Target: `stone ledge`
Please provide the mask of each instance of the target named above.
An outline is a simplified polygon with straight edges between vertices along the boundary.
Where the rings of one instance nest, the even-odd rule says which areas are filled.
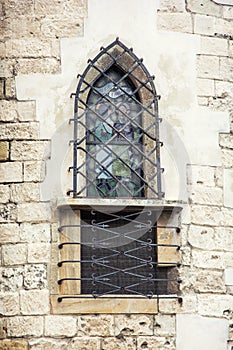
[[[58,302],[58,296],[54,294],[51,298],[51,313],[54,314],[119,314],[151,314],[158,313],[157,299],[150,299],[130,297],[124,298],[115,297],[94,299],[92,298],[87,298],[84,296],[79,298],[73,299],[63,299],[62,302]]]
[[[151,199],[125,198],[87,198],[89,197],[81,198],[73,198],[67,197],[58,199],[57,204],[58,209],[85,209],[89,208],[96,209],[100,209],[108,212],[111,206],[111,211],[114,207],[114,210],[119,208],[121,210],[127,207],[138,209],[146,208],[157,209],[158,211],[163,210],[174,210],[179,213],[182,209],[182,207],[185,203],[181,202],[177,202],[162,200]]]

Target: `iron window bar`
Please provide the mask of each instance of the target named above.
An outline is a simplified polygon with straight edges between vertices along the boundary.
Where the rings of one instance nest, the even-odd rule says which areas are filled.
[[[140,59],[117,38],[113,43],[106,47],[102,47],[100,53],[93,59],[88,61],[88,65],[83,74],[78,76],[78,84],[75,96],[74,118],[69,120],[74,123],[73,154],[73,165],[68,168],[73,171],[73,189],[68,192],[75,197],[123,197],[142,197],[160,199],[164,196],[161,187],[161,174],[163,170],[160,165],[160,148],[162,144],[159,139],[159,122],[157,101],[161,97],[156,94],[155,86],[153,82],[154,76],[151,76]],[[97,134],[96,129],[90,128],[90,118],[95,119],[97,125],[105,123],[110,135],[105,141]],[[98,111],[99,105],[107,105],[109,115],[108,119]],[[112,123],[116,113],[126,120],[121,126],[119,122]],[[96,178],[90,169],[94,163],[98,170]],[[126,106],[131,106],[138,111],[125,110]],[[119,74],[117,78],[113,74],[111,70],[116,70]],[[107,83],[103,86],[98,85],[101,79]],[[146,137],[150,142],[151,147],[146,147]],[[144,101],[142,95],[147,93],[148,95]],[[119,96],[123,99],[120,104],[118,100]],[[134,136],[129,136],[128,128]],[[126,159],[126,150],[129,155]],[[129,159],[132,154],[133,160]],[[81,163],[77,160],[81,158]],[[145,122],[146,117],[149,121]],[[133,176],[134,180],[130,180]]]
[[[174,261],[158,261],[157,256],[157,250],[162,247],[179,250],[180,246],[176,244],[156,243],[156,229],[166,229],[173,230],[175,234],[180,232],[180,228],[174,225],[158,225],[152,222],[156,219],[151,210],[145,210],[134,212],[103,214],[92,210],[83,212],[80,224],[73,224],[63,225],[59,227],[59,231],[69,236],[69,230],[78,233],[77,239],[70,237],[71,241],[65,241],[59,244],[60,251],[67,246],[80,246],[80,258],[65,259],[58,261],[58,267],[61,268],[65,265],[74,264],[80,264],[82,272],[81,276],[66,276],[58,280],[59,285],[71,282],[81,283],[81,294],[73,296],[60,295],[58,299],[60,301],[67,298],[84,298],[92,296],[93,298],[114,296],[135,297],[158,298],[162,295],[163,298],[171,298],[171,295],[164,295],[166,290],[158,291],[158,285],[172,283],[181,284],[181,279],[176,276],[166,276],[160,273],[159,268],[165,270],[166,266],[170,268],[180,268],[180,262]],[[123,265],[119,263],[119,259],[125,259]],[[177,295],[172,296],[179,299]]]

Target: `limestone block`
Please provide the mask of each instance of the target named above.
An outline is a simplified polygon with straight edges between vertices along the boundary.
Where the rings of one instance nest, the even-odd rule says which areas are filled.
[[[221,6],[218,6],[217,4],[210,0],[201,1],[197,0],[187,0],[187,3],[186,8],[193,13],[198,13],[208,15],[216,16],[220,17],[222,13],[222,11]]]
[[[5,43],[1,42],[0,45],[0,58],[3,58],[3,60],[6,56],[6,52]]]
[[[36,117],[36,106],[35,101],[18,101],[16,109],[17,113],[18,120],[22,122],[30,121],[34,121]]]
[[[201,269],[199,268],[190,270],[190,267],[188,272],[186,269],[183,274],[181,272],[182,284],[182,289],[187,291],[194,290],[195,293],[215,293],[219,294],[224,293],[226,292],[226,288],[224,283],[222,271],[213,270],[207,269]]]
[[[110,336],[114,335],[114,319],[112,315],[88,315],[86,316],[80,316],[78,319],[78,336],[97,336],[101,334],[103,336]]]
[[[222,163],[225,169],[226,168],[232,168],[233,166],[233,150],[227,149],[223,149],[222,152]]]
[[[191,262],[191,248],[189,247],[184,247],[186,246],[180,248],[182,249],[180,250],[181,254],[181,259],[182,265],[186,266],[190,266]]]
[[[202,317],[198,315],[192,315],[177,314],[177,350],[205,350],[209,349],[216,350],[222,350],[227,349],[228,323],[228,320],[206,317]]]
[[[77,322],[75,317],[67,316],[58,316],[55,315],[51,316],[45,316],[45,336],[49,336],[53,337],[60,336],[58,337],[64,336],[71,337],[75,336],[76,332],[76,327],[77,329],[76,322]]]
[[[195,16],[194,14],[194,32],[195,34],[210,35],[214,35],[215,31],[215,26],[214,28],[215,22],[215,17],[203,15],[196,14]]]
[[[12,32],[11,39],[16,39],[40,37],[41,36],[40,27],[40,19],[35,17],[36,16],[27,16],[29,17],[23,16],[15,16],[17,17],[11,19],[11,26]]]
[[[233,96],[233,84],[229,82],[219,81],[217,81],[215,82],[216,96],[223,98],[230,96]]]
[[[9,143],[6,141],[0,141],[0,161],[3,161],[8,160],[9,156],[8,154],[9,150]],[[1,128],[3,128],[5,127],[1,125]],[[0,137],[3,139],[6,137]]]
[[[215,186],[215,167],[205,166],[192,165],[188,165],[187,167],[188,183],[188,184],[193,185],[199,184],[207,186]]]
[[[137,341],[138,345],[138,349],[146,349],[150,350],[159,349],[163,350],[170,349],[175,349],[175,340],[174,338],[160,337],[162,336],[152,337],[143,337],[139,336]]]
[[[189,196],[191,201],[191,203],[197,204],[212,205],[217,205],[221,206],[223,203],[223,190],[219,188],[215,188],[207,187],[200,185],[192,188],[191,192]]]
[[[39,315],[48,314],[50,309],[49,304],[49,291],[45,289],[41,290],[20,291],[20,308],[22,315]]]
[[[4,94],[6,98],[16,98],[16,92],[15,81],[15,77],[8,77],[10,78],[6,78],[5,83],[5,92]]]
[[[81,17],[87,17],[88,13],[88,3],[86,0],[82,1],[71,0],[67,0],[65,1],[64,2],[64,9],[68,14],[71,13],[76,13]]]
[[[57,223],[53,223],[51,226],[51,232],[52,238],[52,242],[58,242],[59,240],[59,236],[58,225]]]
[[[61,44],[60,39],[56,38],[55,39],[51,39],[51,41],[52,49],[51,47],[52,52],[52,56],[57,59],[57,60],[60,66],[61,62],[60,63],[61,59],[61,47],[60,49]]]
[[[45,223],[37,224],[26,223],[22,223],[20,226],[20,240],[23,242],[50,242],[51,239],[50,234],[50,224]]]
[[[201,97],[199,96],[197,97],[198,105],[203,106],[208,106],[209,104],[209,98],[207,97]]]
[[[4,265],[13,265],[22,264],[26,263],[27,259],[27,248],[26,244],[16,244],[14,245],[5,245],[2,247],[3,261]]]
[[[0,61],[0,76],[3,77],[12,77],[14,69],[14,60],[10,60],[10,59],[8,60],[4,60]],[[1,83],[2,83],[4,87],[5,85],[6,80],[2,80]],[[3,91],[3,95],[5,95],[5,91]],[[15,102],[14,100],[13,105]],[[11,102],[10,104],[12,104]],[[5,87],[4,88],[5,90]]]
[[[0,193],[1,203],[4,203],[2,204],[9,202],[10,198],[10,189],[9,185],[0,185]]]
[[[20,123],[8,123],[1,126],[0,138],[4,139],[8,139],[12,140],[13,139],[17,140],[24,139],[34,139],[38,138],[39,134],[39,126],[37,122],[29,122],[25,123],[24,122]],[[1,152],[1,147],[0,150]]]
[[[215,33],[225,35],[232,35],[232,21],[227,20],[220,18],[216,18],[215,25]]]
[[[233,10],[232,6],[223,6],[223,18],[229,19],[233,19]]]
[[[36,58],[41,56],[44,57],[52,57],[51,44],[49,41],[45,40],[44,41],[38,38],[28,38],[26,39],[13,39],[9,41],[6,42],[7,57],[26,58]]]
[[[0,205],[0,223],[2,223],[15,222],[15,221],[17,217],[16,207],[15,204],[10,203],[8,204]]]
[[[203,78],[218,79],[220,78],[219,63],[219,57],[217,56],[216,56],[201,55],[197,56],[197,74],[199,78]]]
[[[73,17],[64,18],[64,16],[56,18],[47,16],[43,19],[41,21],[41,30],[42,34],[46,37],[52,38],[73,37],[82,36],[83,34],[83,19],[79,17],[78,18],[78,15]]]
[[[48,2],[43,0],[35,0],[35,14],[40,15],[44,15],[46,16],[55,14],[59,14],[63,12],[63,0],[62,2],[58,0],[53,0],[52,2]]]
[[[27,222],[34,221],[32,222],[45,221],[49,221],[51,218],[51,208],[49,204],[41,202],[42,203],[26,203],[18,204],[18,221],[21,222]]]
[[[3,121],[13,121],[17,119],[16,104],[16,102],[12,100],[13,101],[4,100],[0,100],[0,120]]]
[[[119,315],[115,316],[115,328],[116,336],[139,335],[153,335],[153,316],[151,315]]]
[[[158,28],[159,30],[168,31],[175,31],[188,33],[192,33],[193,29],[192,28],[192,21],[191,14],[183,13],[164,13],[160,12],[162,13],[158,13],[157,22]]]
[[[16,291],[23,286],[23,267],[21,266],[21,267],[0,268],[0,292],[14,292]]]
[[[215,230],[215,243],[216,249],[232,252],[233,250],[233,230],[232,228],[224,227],[216,227]],[[230,209],[229,218],[229,222],[232,215],[231,210]],[[231,226],[228,221],[228,225],[227,223],[226,226]]]
[[[44,180],[45,176],[45,169],[46,169],[44,161],[29,161],[24,163],[24,181],[28,182],[29,181],[41,182]]]
[[[3,339],[5,340],[0,340],[0,349],[5,350],[28,350],[28,342],[25,340],[17,340]]]
[[[14,17],[17,15],[29,15],[33,14],[33,9],[34,11],[33,4],[33,0],[10,0],[12,1],[7,1],[5,5],[5,13],[7,16],[8,17]]]
[[[228,56],[228,43],[226,39],[222,38],[216,38],[204,36],[202,36],[201,39],[200,52],[198,53],[208,55],[224,56]]]
[[[215,173],[215,178],[216,186],[223,188],[223,171],[222,167],[217,167]]]
[[[43,160],[48,158],[50,154],[50,145],[49,141],[39,140],[37,141],[13,141],[11,144],[11,159],[14,160]]]
[[[105,338],[104,339],[103,337],[101,350],[137,350],[136,339],[132,337],[120,338],[121,339],[111,337],[107,337]]]
[[[17,59],[17,63],[16,66],[17,72],[21,74],[38,73],[42,73],[44,74],[49,73],[51,74],[60,73],[61,69],[61,65],[60,62],[61,61],[56,58],[52,57],[53,58],[44,57],[40,57],[38,58],[30,59],[25,58]],[[53,50],[52,52],[52,56],[54,56]]]
[[[19,314],[19,297],[18,293],[0,293],[0,314],[6,316],[13,316]]]
[[[231,268],[227,268],[229,269],[225,269],[224,273],[224,277],[225,285],[229,286],[233,286],[233,269]]]
[[[168,315],[179,313],[189,313],[196,312],[197,310],[197,300],[196,296],[190,295],[184,295],[182,304],[179,303],[177,299],[159,299],[159,312],[162,314],[170,314]]]
[[[233,208],[222,207],[222,217],[220,223],[221,226],[232,226],[232,222]]]
[[[185,12],[185,1],[183,0],[160,0],[159,5],[158,11],[171,12]]]
[[[43,316],[15,316],[17,317],[9,318],[7,320],[8,337],[16,337],[33,336],[38,337],[42,336],[43,332]]]
[[[206,250],[214,250],[216,247],[215,236],[215,232],[213,228],[206,226],[198,226],[190,225],[190,227],[188,233],[188,241],[191,246],[201,249]]]
[[[31,263],[37,263],[48,262],[50,261],[51,249],[51,245],[48,243],[30,243],[28,246],[28,262]]]
[[[203,268],[216,269],[221,269],[221,270],[232,266],[233,262],[233,253],[226,252],[212,251],[201,251],[194,249],[193,248],[192,256],[192,260],[193,266]]]
[[[10,200],[15,203],[29,202],[38,201],[40,200],[40,194],[39,185],[36,183],[23,183],[21,184],[12,184],[10,187]]]
[[[14,243],[19,242],[20,238],[19,231],[19,225],[15,223],[10,223],[8,224],[1,224],[0,227],[0,242],[3,243]]]
[[[5,163],[0,163],[0,174],[1,182],[9,183],[12,182],[19,182],[23,181],[22,163],[20,162],[3,162]]]
[[[233,58],[227,57],[220,57],[220,79],[227,81],[233,82]]]
[[[233,149],[233,135],[228,133],[222,133],[220,134],[219,135],[219,143],[221,147],[227,148],[229,149]]]
[[[2,79],[0,81],[0,96],[1,100],[3,98],[5,98],[5,81],[6,80]]]
[[[50,275],[49,282],[50,282],[49,285],[51,294],[56,295],[58,295],[60,293],[59,290],[59,286],[57,282],[59,279],[60,278],[58,268],[57,263],[52,263],[50,266],[49,277]],[[57,262],[58,262],[58,259],[54,260]]]
[[[214,96],[215,87],[214,84],[214,80],[206,79],[197,79],[197,93],[198,95],[209,96]]]
[[[232,57],[233,57],[233,41],[229,41],[229,56]]]
[[[160,315],[155,315],[154,330],[154,334],[158,336],[170,336],[175,334],[176,332],[176,317],[173,315],[162,315],[158,314]]]
[[[219,207],[214,206],[194,205],[192,207],[191,215],[191,219],[192,223],[199,225],[201,223],[204,225],[214,225],[218,226],[222,220],[222,213]]]
[[[46,265],[42,264],[31,264],[29,265],[25,265],[23,271],[22,270],[23,281],[23,285],[26,290],[33,289],[43,289],[47,287],[48,283],[47,273],[47,269]]]
[[[69,343],[66,349],[69,350],[74,350],[78,349],[87,350],[99,350],[103,348],[100,345],[101,338],[93,338],[81,337],[79,338],[73,338]],[[100,335],[102,335],[101,332]],[[55,348],[54,350],[56,350]]]
[[[224,169],[224,204],[226,207],[230,207],[233,208],[233,169]]]
[[[232,311],[233,296],[231,295],[221,295],[205,294],[201,294],[203,295],[198,295],[198,313],[205,316],[209,316],[222,317]]]
[[[29,340],[29,342],[30,350],[68,350],[68,340],[63,339],[65,340],[53,339],[55,340],[43,338],[38,338],[40,339],[33,339]]]

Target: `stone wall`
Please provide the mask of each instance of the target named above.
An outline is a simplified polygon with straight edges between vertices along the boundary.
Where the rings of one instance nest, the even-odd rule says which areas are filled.
[[[93,349],[106,350],[122,349],[233,350],[233,345],[233,219],[233,29],[233,6],[219,4],[210,0],[167,0],[153,1],[127,0],[127,6],[123,0],[85,0],[3,0],[0,9],[3,34],[0,43],[0,103],[1,125],[0,158],[1,197],[0,216],[1,265],[0,270],[0,349],[37,350]],[[150,315],[139,314],[105,315],[53,315],[50,306],[50,294],[56,291],[56,275],[51,268],[56,266],[58,234],[57,229],[56,200],[57,187],[49,194],[54,181],[64,195],[70,184],[59,177],[55,182],[56,152],[62,134],[67,142],[68,119],[72,117],[73,101],[68,98],[77,86],[76,75],[85,69],[87,58],[96,56],[100,46],[111,43],[118,35],[130,47],[134,47],[136,54],[145,57],[145,64],[151,73],[156,75],[155,84],[161,96],[160,111],[163,118],[162,136],[165,147],[162,159],[165,169],[166,199],[171,200],[182,199],[184,204],[181,237],[181,268],[183,305],[178,304],[176,300],[158,300],[158,314]]]

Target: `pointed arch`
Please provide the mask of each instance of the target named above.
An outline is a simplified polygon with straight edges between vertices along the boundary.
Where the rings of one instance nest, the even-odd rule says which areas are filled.
[[[139,58],[117,38],[114,42],[105,48],[101,48],[99,54],[92,60],[88,60],[88,65],[83,74],[79,76],[79,80],[75,96],[74,120],[73,193],[74,197],[116,197],[121,198],[125,197],[156,198],[160,199],[163,195],[161,190],[160,144],[159,137],[158,96],[153,82],[154,77],[150,75],[143,63],[143,60]]]

